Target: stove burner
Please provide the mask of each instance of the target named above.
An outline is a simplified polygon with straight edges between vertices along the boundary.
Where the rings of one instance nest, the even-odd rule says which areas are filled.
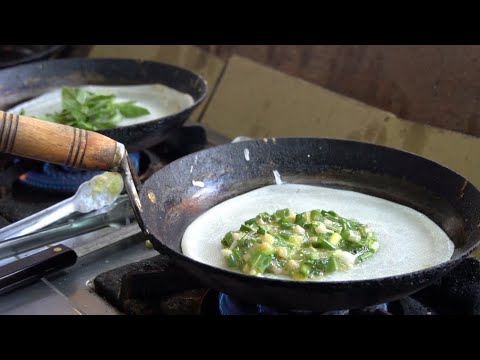
[[[82,170],[64,166],[57,165],[45,162],[40,170],[34,169],[20,175],[19,180],[23,183],[35,188],[46,190],[50,190],[65,193],[74,193],[82,183],[89,180],[95,176],[102,173],[102,171],[96,171]],[[139,152],[129,153],[136,172],[139,173],[140,156]]]
[[[95,278],[95,291],[125,314],[194,314],[198,313],[211,316],[228,315],[346,315],[354,316],[363,315],[424,315],[447,314],[480,314],[480,261],[473,258],[467,258],[455,269],[435,284],[414,294],[395,301],[365,308],[317,313],[310,311],[283,311],[262,305],[255,305],[238,302],[235,298],[211,289],[207,290],[204,296],[199,296],[207,289],[202,289],[202,284],[180,269],[165,255],[158,255],[151,258],[119,267],[100,274]],[[166,303],[178,304],[173,311],[171,307],[166,307]],[[197,289],[194,297],[187,289]],[[193,305],[197,300],[199,311]]]
[[[260,314],[269,315],[277,315],[281,313],[272,308],[262,305],[258,304],[254,305],[242,303],[237,301],[229,295],[220,292],[219,297],[219,307],[220,315],[256,315],[254,314],[262,315]]]
[[[357,310],[341,310],[331,311],[319,314],[308,310],[279,311],[271,307],[259,304],[253,305],[240,302],[229,295],[223,293],[219,293],[218,302],[220,315],[316,315],[358,315],[381,314],[388,314],[388,307],[386,303]]]

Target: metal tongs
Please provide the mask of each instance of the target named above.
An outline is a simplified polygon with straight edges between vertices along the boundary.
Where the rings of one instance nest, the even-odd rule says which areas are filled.
[[[124,145],[99,133],[71,127],[16,114],[0,111],[0,152],[82,169],[114,171],[121,174],[126,189],[139,225],[147,233],[142,218],[142,208],[137,190],[140,184],[134,173],[133,168]]]
[[[82,213],[89,213],[110,205],[117,199],[124,187],[122,181],[117,174],[109,173],[102,173],[81,184],[76,192],[73,196],[45,209],[23,219],[0,229],[0,243],[12,238],[27,235],[65,218],[75,212]],[[115,182],[114,186],[110,186]]]
[[[54,226],[48,227],[37,232],[13,238],[0,243],[0,260],[48,245],[91,232],[108,226],[113,227],[126,225],[136,220],[128,197],[122,194],[114,203],[103,208],[77,218],[71,221]]]

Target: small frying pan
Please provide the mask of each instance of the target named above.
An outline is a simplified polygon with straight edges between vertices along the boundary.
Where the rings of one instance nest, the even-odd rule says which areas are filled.
[[[267,139],[228,144],[198,152],[175,161],[158,171],[143,184],[139,197],[129,169],[128,156],[123,145],[100,134],[0,112],[0,151],[54,163],[89,169],[118,170],[123,174],[126,186],[139,223],[158,251],[168,254],[179,265],[207,286],[247,302],[275,306],[280,309],[307,309],[317,311],[357,308],[395,300],[422,289],[457,266],[480,242],[480,192],[463,177],[436,163],[413,154],[381,146],[354,141],[314,138]],[[183,255],[181,251],[181,239],[188,225],[208,209],[225,200],[257,188],[274,183],[273,170],[278,170],[286,182],[316,185],[352,190],[387,199],[413,208],[423,213],[441,227],[455,244],[454,254],[449,261],[423,270],[400,275],[360,281],[316,282],[272,279],[247,275],[215,267],[195,261]],[[206,184],[203,188],[192,186],[192,180],[201,180]],[[247,163],[244,156],[245,147],[253,154]],[[191,166],[195,166],[194,178],[190,172]]]
[[[187,108],[177,113],[147,122],[134,125],[102,130],[98,132],[124,144],[129,151],[135,151],[151,147],[163,141],[171,130],[181,127],[195,109],[203,100],[207,93],[207,83],[200,76],[182,68],[156,62],[126,59],[93,59],[76,58],[52,60],[17,66],[0,71],[0,109],[7,110],[17,104],[64,86],[97,85],[126,85],[161,84],[192,96],[194,103]]]

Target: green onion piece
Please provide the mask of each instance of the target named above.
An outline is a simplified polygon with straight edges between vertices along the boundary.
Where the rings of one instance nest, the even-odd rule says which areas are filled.
[[[289,240],[289,239],[292,235],[293,234],[289,231],[287,231],[283,230],[285,231],[280,231],[278,232],[278,236],[285,240]]]
[[[312,270],[312,268],[309,264],[303,263],[300,267],[300,273],[306,276],[307,277],[311,274]]]
[[[321,248],[329,250],[333,250],[337,249],[337,246],[328,241],[327,239],[323,238],[323,239],[319,237],[317,241],[312,242],[312,246],[316,248]]]
[[[308,233],[312,234],[316,234],[315,229],[318,225],[319,224],[311,223],[305,223],[303,226],[303,227]]]
[[[239,268],[243,263],[239,248],[234,248],[236,249],[232,250],[232,254],[226,256],[227,265],[232,268]]]
[[[337,262],[333,256],[329,256],[324,263],[324,269],[325,273],[331,273],[337,270],[338,268]]]
[[[268,222],[272,220],[272,217],[267,213],[265,212],[260,214],[255,218],[260,219],[264,221],[267,221]]]
[[[310,213],[311,222],[312,221],[322,221],[323,219],[323,217],[320,210],[312,210]]]
[[[264,273],[266,269],[270,266],[272,259],[272,254],[268,254],[268,253],[257,250],[254,254],[249,261],[250,266],[256,270],[261,273]]]
[[[240,231],[247,232],[247,233],[250,232],[255,232],[254,229],[244,224],[242,224],[240,228]]]
[[[335,232],[329,237],[328,242],[329,242],[334,245],[337,246],[342,238],[341,235]]]
[[[230,247],[232,245],[233,241],[233,234],[232,232],[228,232],[224,237],[221,242],[225,247]]]
[[[307,215],[306,213],[296,214],[295,224],[302,226],[304,225],[307,220]]]
[[[280,229],[284,230],[288,230],[292,228],[293,226],[293,224],[289,222],[281,222],[280,225]]]
[[[287,207],[286,209],[277,210],[275,213],[275,215],[279,218],[288,217],[290,215],[290,211]]]
[[[368,251],[366,252],[365,252],[357,257],[358,261],[361,262],[368,258],[369,257],[373,255],[373,252]]]
[[[348,229],[344,226],[342,229],[340,234],[343,239],[348,240],[349,240],[350,236],[350,230]]]
[[[321,216],[322,215],[325,217],[335,221],[338,219],[338,215],[333,211],[328,211],[322,210],[321,212]]]

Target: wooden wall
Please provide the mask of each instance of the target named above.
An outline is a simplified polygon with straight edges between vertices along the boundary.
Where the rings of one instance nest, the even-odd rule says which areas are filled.
[[[415,116],[398,118],[398,111],[382,111],[377,108],[338,94],[312,83],[287,74],[286,59],[281,58],[284,69],[276,70],[268,65],[263,65],[241,56],[228,56],[235,51],[255,50],[262,54],[263,47],[251,47],[229,48],[212,46],[203,47],[207,52],[195,46],[183,45],[97,45],[91,50],[90,57],[109,57],[132,58],[164,62],[187,68],[203,76],[209,83],[209,96],[191,119],[230,137],[242,135],[255,137],[280,136],[315,136],[353,139],[380,144],[413,152],[450,167],[480,187],[480,169],[479,165],[480,138],[423,124],[419,120],[412,122]],[[447,80],[440,81],[436,89],[438,97],[463,99],[452,90],[447,91],[444,85],[457,83],[456,87],[467,93],[475,93],[467,86],[474,86],[474,76],[470,82],[461,83],[459,77],[467,78],[467,74],[478,70],[472,66],[457,74],[444,72],[428,69],[429,73],[421,78],[420,84],[432,73],[437,73]],[[357,89],[363,86],[370,91],[362,82],[372,83],[371,79],[363,73],[351,70],[359,80],[351,87]],[[407,104],[422,107],[417,98],[412,98]],[[340,78],[338,84],[348,85],[347,81]],[[406,52],[395,46],[390,51]],[[380,84],[389,83],[378,75]],[[412,87],[409,82],[403,81],[402,85]],[[383,74],[394,74],[390,71],[382,70]],[[300,48],[285,46],[282,51],[292,48]],[[393,96],[393,104],[400,103]],[[306,61],[307,65],[315,60],[311,59]],[[432,111],[442,112],[431,106]],[[468,47],[473,51],[480,47]],[[218,53],[223,60],[212,54]],[[317,46],[311,51],[320,51]],[[452,47],[459,50],[466,47]],[[331,80],[331,86],[338,82]],[[390,65],[383,68],[389,69],[394,65]],[[334,47],[324,47],[333,51]],[[412,76],[414,82],[419,77]],[[379,92],[384,87],[377,86]],[[461,107],[455,111],[464,111]]]
[[[480,46],[453,45],[443,46],[430,46],[342,45],[338,46],[310,45],[204,45],[200,48],[225,59],[234,54],[241,55],[289,74],[302,78],[331,90],[393,113],[399,117],[421,123],[432,125],[480,137]]]

